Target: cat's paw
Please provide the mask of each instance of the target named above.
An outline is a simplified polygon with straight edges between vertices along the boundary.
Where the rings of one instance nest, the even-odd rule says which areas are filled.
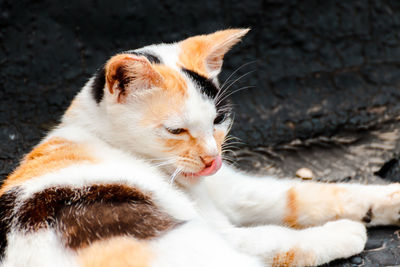
[[[340,247],[346,248],[348,250],[349,256],[359,253],[364,249],[365,244],[367,240],[367,236],[366,227],[361,223],[351,220],[343,219],[326,223],[325,226],[330,233],[333,240],[338,243],[336,244]]]
[[[372,226],[375,225],[400,225],[400,184],[396,183],[397,184],[393,184],[381,187],[378,192],[375,192],[376,199],[372,202],[370,207],[365,215],[362,220],[368,225]]]
[[[326,263],[339,258],[346,258],[358,254],[363,251],[367,240],[366,228],[362,223],[345,219],[329,222],[317,229],[314,234],[318,235],[316,242],[313,244],[316,257],[316,263],[321,264]]]

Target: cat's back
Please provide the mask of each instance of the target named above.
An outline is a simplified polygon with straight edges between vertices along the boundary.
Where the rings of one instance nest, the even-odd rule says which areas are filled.
[[[178,191],[165,182],[163,174],[147,162],[109,146],[94,136],[77,127],[68,126],[55,130],[23,158],[20,165],[5,181],[0,191],[0,266],[56,266],[97,266],[99,255],[103,255],[103,263],[120,258],[123,262],[132,258],[131,252],[125,260],[123,254],[134,250],[137,266],[145,266],[150,254],[146,240],[156,238],[180,226],[183,222],[191,219],[195,214],[190,202]]]

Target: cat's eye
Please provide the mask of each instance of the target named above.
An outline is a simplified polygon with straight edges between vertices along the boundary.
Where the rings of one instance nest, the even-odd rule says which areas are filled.
[[[218,124],[222,123],[225,119],[226,118],[226,114],[222,113],[223,114],[218,114],[216,118],[214,120],[214,124]]]
[[[165,127],[168,132],[172,134],[177,135],[185,132],[188,130],[181,128],[176,128],[176,129]]]

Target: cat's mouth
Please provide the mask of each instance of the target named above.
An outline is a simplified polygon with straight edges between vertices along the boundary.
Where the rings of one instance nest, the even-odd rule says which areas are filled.
[[[194,177],[209,176],[214,174],[220,169],[222,165],[222,161],[221,156],[217,156],[211,163],[202,170],[198,172],[194,173],[187,172],[183,172],[182,175],[186,177]]]

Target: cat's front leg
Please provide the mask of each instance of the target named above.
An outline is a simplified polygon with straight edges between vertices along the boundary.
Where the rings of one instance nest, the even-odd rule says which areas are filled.
[[[346,258],[352,256],[361,252],[365,245],[367,238],[365,226],[361,223],[348,220],[340,220],[329,222],[321,226],[308,228],[309,229],[299,230],[277,226],[264,226],[244,228],[236,228],[223,231],[224,233],[231,242],[240,250],[246,253],[260,257],[266,266],[294,266],[298,267],[305,266],[317,266],[341,258]]]
[[[283,224],[296,228],[300,228],[321,225],[329,221],[341,219],[349,219],[361,222],[368,226],[381,225],[400,225],[400,184],[382,185],[336,184],[330,184],[314,182],[303,182],[295,180],[277,179],[270,177],[252,177],[236,171],[230,168],[225,167],[214,177],[210,177],[207,181],[209,194],[218,207],[237,225]]]
[[[368,226],[385,225],[400,225],[400,184],[382,185],[335,184],[309,183],[299,183],[294,185],[286,192],[286,212],[283,219],[290,226],[299,228],[322,224],[327,221],[346,218],[361,222]]]

